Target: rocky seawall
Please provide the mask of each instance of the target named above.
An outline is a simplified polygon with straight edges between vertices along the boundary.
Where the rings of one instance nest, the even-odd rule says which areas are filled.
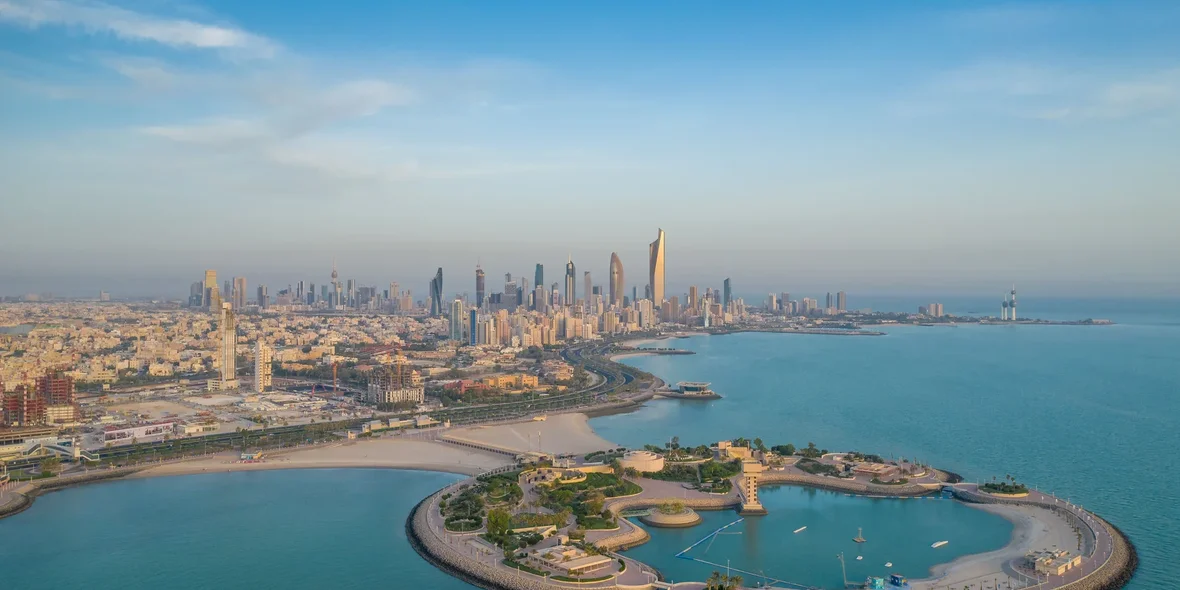
[[[932,487],[913,484],[887,485],[866,484],[832,477],[804,475],[772,471],[763,473],[759,479],[760,485],[796,485],[849,493],[872,495],[895,496],[921,496],[937,490]]]

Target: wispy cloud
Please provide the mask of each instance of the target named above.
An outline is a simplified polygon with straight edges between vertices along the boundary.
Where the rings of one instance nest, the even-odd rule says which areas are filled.
[[[978,62],[937,74],[897,104],[896,111],[907,116],[924,116],[963,112],[974,112],[1021,118],[1053,120],[1075,120],[1122,119],[1147,116],[1171,116],[1180,114],[1180,67],[1133,72],[1125,69],[1100,70],[1083,66],[1068,66],[1013,62]]]
[[[280,46],[272,40],[232,26],[196,22],[188,19],[154,16],[99,2],[90,2],[83,0],[0,0],[0,20],[30,28],[57,26],[76,28],[95,34],[109,34],[128,41],[152,42],[176,48],[187,48],[221,50],[231,52],[236,56],[255,58],[274,57]]]

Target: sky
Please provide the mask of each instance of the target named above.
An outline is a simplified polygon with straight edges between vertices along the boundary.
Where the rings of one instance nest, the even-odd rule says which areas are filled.
[[[1180,295],[1180,2],[949,3],[887,2],[388,2],[0,0],[0,296],[26,293],[184,296],[206,267],[258,283],[326,282],[334,258],[342,276],[375,286],[397,281],[423,295],[436,267],[444,267],[447,293],[474,291],[474,266],[481,263],[494,290],[505,272],[531,277],[534,264],[545,263],[548,282],[559,281],[567,256],[605,286],[611,251],[620,253],[629,285],[645,285],[647,246],[661,227],[667,232],[667,283],[672,294],[732,277],[741,292],[999,293],[1013,281],[1041,293]]]

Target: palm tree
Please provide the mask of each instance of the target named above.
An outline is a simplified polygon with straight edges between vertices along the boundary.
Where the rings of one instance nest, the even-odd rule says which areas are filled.
[[[737,575],[728,577],[728,582],[726,585],[727,590],[735,590],[741,587],[743,580],[742,575]]]
[[[713,571],[709,578],[707,579],[706,584],[706,588],[710,590],[720,588],[721,581],[721,574],[717,571]]]

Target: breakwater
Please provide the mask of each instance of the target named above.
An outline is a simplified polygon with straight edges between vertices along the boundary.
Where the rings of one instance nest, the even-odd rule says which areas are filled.
[[[1078,579],[1055,586],[1056,590],[1116,590],[1122,588],[1130,581],[1138,567],[1139,559],[1133,544],[1120,529],[1099,516],[1068,504],[1063,507],[1057,499],[1050,504],[1044,497],[1008,498],[988,494],[973,490],[956,488],[954,492],[956,498],[968,503],[1022,505],[1031,506],[1054,511],[1073,524],[1075,528],[1083,533],[1084,548],[1083,553],[1090,559],[1101,560],[1095,568]],[[1109,549],[1102,548],[1102,540],[1109,540]]]

